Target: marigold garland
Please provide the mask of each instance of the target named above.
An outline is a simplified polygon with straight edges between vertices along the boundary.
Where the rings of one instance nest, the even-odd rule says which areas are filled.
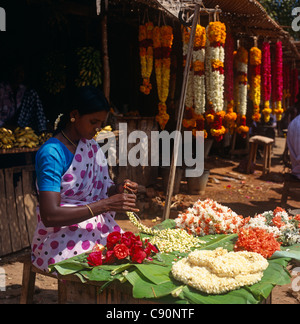
[[[152,74],[153,68],[153,32],[154,26],[152,22],[149,22],[144,25],[139,25],[139,34],[140,52],[141,72],[143,80],[143,84],[140,88],[140,91],[146,95],[149,95],[152,89],[152,84],[151,86],[150,79]]]
[[[259,48],[255,47],[253,47],[250,51],[250,57],[251,79],[251,90],[250,95],[251,99],[253,102],[254,110],[252,118],[255,122],[259,122],[261,118],[260,110],[261,94],[261,72],[262,56],[262,52]]]
[[[171,60],[170,56],[172,48],[173,42],[173,28],[170,26],[164,26],[160,27],[155,27],[153,31],[154,56],[155,58],[155,68],[157,85],[158,95],[160,101],[159,106],[159,112],[156,118],[157,122],[159,123],[162,130],[164,130],[166,125],[168,122],[170,117],[167,111],[167,107],[166,102],[169,94],[170,74]]]
[[[271,58],[271,54],[270,45],[268,42],[264,42],[262,48],[262,93],[264,104],[264,108],[262,112],[263,113],[265,122],[269,122],[270,119],[270,115],[272,111],[270,108],[270,103],[272,91],[272,75]]]
[[[221,141],[227,129],[223,125],[223,119],[225,115],[224,106],[224,80],[225,82],[224,72],[225,50],[224,50],[226,39],[226,28],[225,24],[217,21],[218,22],[211,22],[207,28],[207,35],[208,39],[207,46],[206,64],[207,90],[207,95],[209,103],[216,114],[210,130],[212,136],[215,137],[216,141]]]

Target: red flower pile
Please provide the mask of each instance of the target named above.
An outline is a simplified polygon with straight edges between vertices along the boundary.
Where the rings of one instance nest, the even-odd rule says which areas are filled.
[[[242,228],[239,233],[238,240],[235,245],[234,250],[235,252],[242,251],[255,252],[261,254],[264,258],[268,259],[272,257],[272,256],[276,251],[280,251],[281,244],[277,241],[272,233],[268,233],[266,230],[258,228],[253,228]]]
[[[108,235],[107,240],[107,245],[105,246],[98,244],[95,245],[92,251],[89,255],[87,259],[88,263],[91,267],[99,266],[105,264],[109,265],[125,262],[139,263],[140,264],[146,259],[152,261],[151,255],[155,254],[159,252],[156,247],[151,244],[148,240],[141,241],[140,236],[136,236],[131,232],[126,232],[122,234],[119,232],[113,232]]]

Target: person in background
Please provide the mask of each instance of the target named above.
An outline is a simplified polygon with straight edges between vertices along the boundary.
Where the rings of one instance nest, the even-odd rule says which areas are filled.
[[[297,116],[299,117],[294,118],[289,125],[288,130],[287,138],[287,142],[290,154],[290,157],[292,165],[292,174],[300,180],[300,115]]]
[[[121,230],[114,218],[116,212],[122,212],[127,211],[138,212],[136,205],[136,196],[138,184],[128,180],[118,185],[114,184],[109,175],[108,168],[105,156],[97,142],[93,139],[105,120],[109,109],[108,103],[101,90],[91,87],[85,87],[75,91],[67,102],[66,112],[60,115],[55,124],[57,129],[54,137],[50,139],[41,147],[36,156],[36,168],[39,203],[37,210],[37,226],[32,243],[32,261],[35,266],[46,272],[49,265],[59,262],[92,249],[96,243],[106,245],[107,236],[112,232]]]
[[[41,133],[47,130],[47,121],[42,103],[36,90],[28,88],[24,85],[25,75],[23,66],[20,64],[13,68],[9,76],[8,81],[4,81],[0,83],[0,127],[7,126],[31,127],[36,131]]]

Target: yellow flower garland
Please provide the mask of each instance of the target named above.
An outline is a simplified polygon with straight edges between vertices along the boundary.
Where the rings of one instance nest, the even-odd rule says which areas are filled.
[[[167,107],[166,102],[168,98],[169,92],[170,76],[171,60],[170,56],[173,43],[173,28],[170,26],[163,26],[161,27],[155,27],[153,31],[153,39],[155,62],[155,68],[157,85],[158,95],[160,101],[159,106],[159,112],[156,118],[157,122],[159,123],[162,130],[164,130],[167,123],[170,117],[167,113]]]
[[[251,90],[250,95],[251,99],[253,102],[254,110],[252,118],[254,121],[259,122],[261,118],[260,110],[261,94],[261,72],[260,70],[262,62],[262,52],[259,48],[255,47],[253,47],[250,51],[250,65],[252,69]]]
[[[140,88],[140,91],[146,95],[149,95],[152,88],[152,86],[150,82],[150,78],[152,74],[153,68],[153,29],[154,27],[152,22],[149,22],[144,25],[141,25],[139,28],[140,55],[141,67],[141,72],[143,80],[143,84]]]

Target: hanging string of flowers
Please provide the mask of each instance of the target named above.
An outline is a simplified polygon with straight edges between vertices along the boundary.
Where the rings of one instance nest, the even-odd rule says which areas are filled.
[[[282,120],[282,115],[284,111],[282,108],[283,90],[283,54],[282,43],[283,42],[279,41],[276,43],[275,64],[275,73],[274,77],[275,81],[275,106],[274,113],[276,114],[277,120],[278,121]]]
[[[237,91],[236,95],[237,95],[236,105],[238,114],[237,127],[237,133],[245,137],[249,131],[249,127],[247,127],[246,120],[247,108],[247,104],[248,70],[248,51],[244,47],[240,46],[236,54],[236,61],[237,79],[238,77],[237,84]]]
[[[238,115],[234,111],[234,40],[232,34],[227,34],[225,46],[225,58],[226,56],[225,65],[225,98],[227,102],[227,109],[226,114],[224,118],[225,127],[229,130],[230,134],[233,134],[235,127],[235,123]]]
[[[153,60],[154,62],[153,53],[153,32],[154,26],[152,22],[148,22],[144,25],[139,25],[139,37],[140,51],[141,73],[143,80],[143,84],[140,88],[140,91],[146,95],[149,95],[152,89],[152,84],[151,86],[150,80],[153,70]]]
[[[160,27],[155,27],[153,31],[154,56],[155,58],[155,67],[157,86],[159,101],[159,112],[156,118],[157,122],[159,123],[162,130],[164,130],[166,125],[168,122],[170,117],[167,111],[167,107],[166,102],[168,98],[169,92],[170,76],[171,60],[170,56],[173,43],[173,28],[170,26],[164,26]]]
[[[288,101],[291,97],[291,93],[290,88],[291,84],[290,80],[291,74],[291,70],[289,66],[289,64],[285,63],[283,66],[283,95],[282,106],[285,111],[288,107]]]
[[[289,104],[293,105],[297,103],[298,101],[298,97],[297,99],[299,92],[299,80],[298,78],[299,74],[298,69],[294,68],[291,72],[291,79],[290,77],[291,83],[291,103]]]
[[[261,95],[261,73],[262,55],[262,51],[257,47],[253,47],[250,51],[250,57],[251,79],[251,90],[250,95],[251,99],[253,102],[253,109],[254,109],[252,118],[255,122],[259,122],[261,119],[260,109]]]
[[[207,86],[207,94],[209,105],[213,111],[211,114],[215,113],[214,120],[211,127],[211,135],[215,137],[216,141],[221,141],[226,131],[225,127],[223,125],[223,119],[225,115],[224,106],[224,83],[225,79],[224,74],[225,47],[226,37],[226,28],[225,24],[218,21],[209,23],[207,30],[207,35],[208,39],[207,46],[207,62],[206,66]]]
[[[194,81],[194,99],[195,113],[198,115],[203,115],[205,112],[205,56],[206,34],[206,28],[198,24],[196,30],[195,40],[193,52],[193,59]]]
[[[185,103],[186,107],[186,117],[183,121],[183,126],[188,129],[192,130],[195,136],[196,131],[205,131],[205,138],[207,134],[205,130],[205,120],[204,116],[205,110],[205,58],[206,32],[205,28],[198,24],[196,30],[194,45],[193,50],[192,63],[189,74],[186,99]],[[186,59],[191,30],[188,28],[183,28],[183,47],[184,67],[186,64]]]
[[[269,122],[270,119],[270,115],[272,111],[270,108],[270,103],[272,91],[272,86],[271,53],[270,46],[269,42],[264,42],[262,48],[262,92],[264,104],[264,108],[262,112],[263,113],[265,122]]]

